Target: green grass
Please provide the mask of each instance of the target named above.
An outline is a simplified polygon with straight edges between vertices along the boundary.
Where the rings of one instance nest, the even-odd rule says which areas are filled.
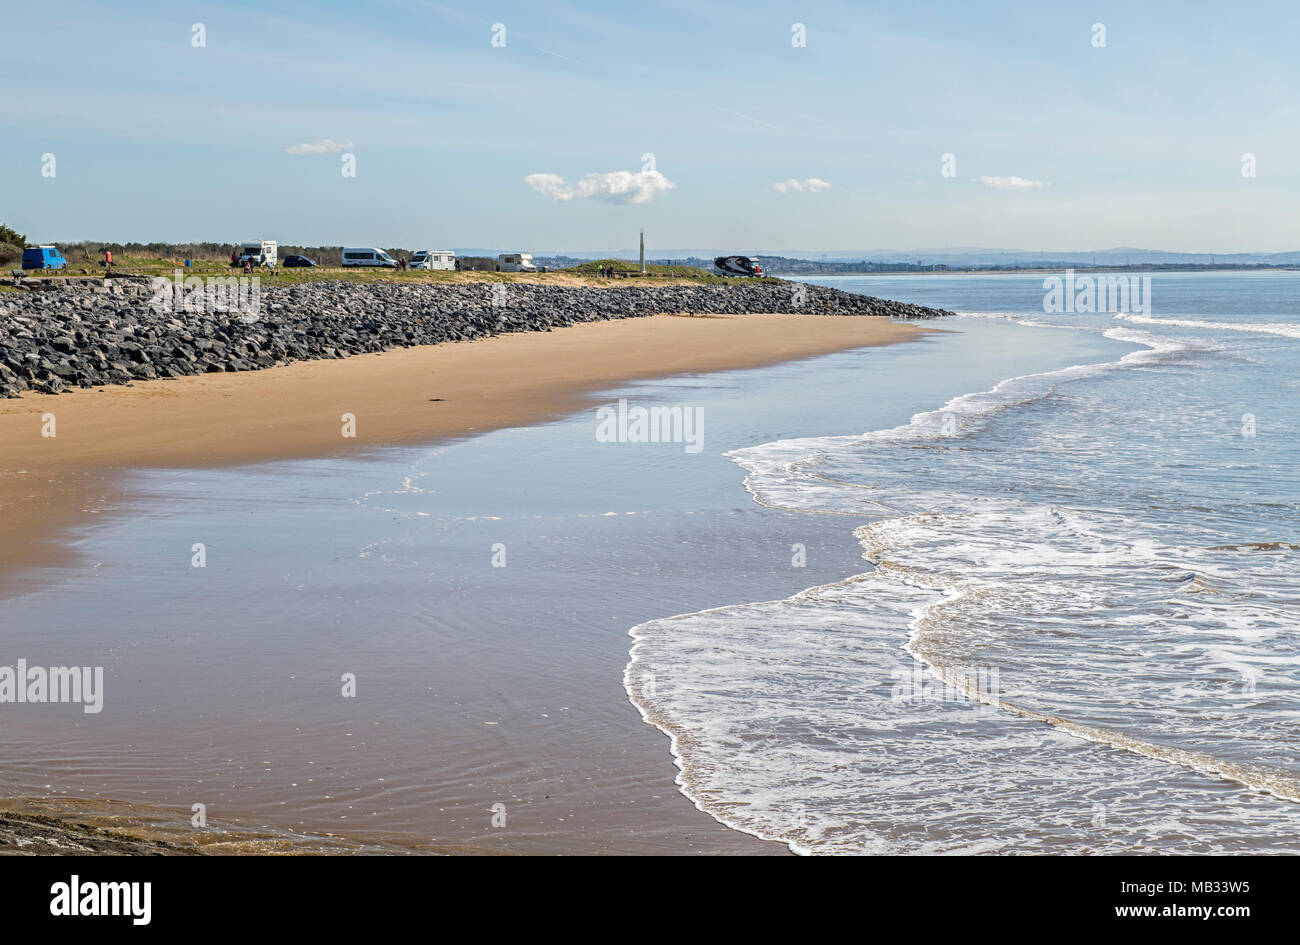
[[[561,271],[572,273],[596,276],[600,268],[611,268],[620,273],[639,273],[639,264],[632,261],[616,259],[601,259],[583,263]],[[700,278],[711,274],[697,267],[683,266],[669,266],[658,264],[646,264],[647,275],[687,278]]]
[[[281,265],[272,270],[258,269],[253,271],[264,287],[326,281],[341,281],[363,283],[425,284],[490,283],[528,282],[564,284],[576,278],[585,283],[606,286],[624,284],[624,279],[645,279],[647,283],[742,284],[753,282],[775,283],[781,281],[770,277],[755,279],[720,276],[696,267],[684,266],[647,265],[647,275],[641,278],[638,264],[629,260],[595,260],[567,269],[541,273],[512,273],[485,271],[406,270],[320,267],[287,269]],[[228,259],[194,259],[188,269],[181,258],[115,254],[113,270],[122,274],[131,273],[172,278],[179,269],[183,277],[241,276],[243,269],[230,267]],[[32,271],[27,274],[31,278],[102,276],[105,270],[98,259],[69,258],[67,269],[57,272]],[[603,265],[629,275],[618,279],[602,279],[596,274]]]
[[[646,278],[667,278],[690,282],[723,284],[744,283],[753,281],[766,282],[777,282],[781,280],[766,277],[762,277],[756,280],[744,277],[725,277],[697,267],[687,266],[675,266],[646,263]],[[601,259],[580,264],[560,271],[569,274],[600,278],[598,274],[601,268],[611,268],[617,273],[625,273],[640,279],[639,263],[627,260],[613,259]]]
[[[324,267],[286,268],[281,265],[272,270],[260,268],[253,271],[264,286],[280,286],[307,282],[326,281],[413,283],[499,282],[517,281],[525,275],[508,273],[409,270],[404,273],[389,269],[331,268]],[[242,267],[230,267],[228,259],[194,259],[190,267],[185,267],[183,259],[114,254],[113,271],[119,274],[137,274],[173,278],[179,269],[182,278],[197,278],[243,276]],[[69,259],[68,268],[57,272],[30,271],[28,278],[102,277],[106,270],[99,262]]]

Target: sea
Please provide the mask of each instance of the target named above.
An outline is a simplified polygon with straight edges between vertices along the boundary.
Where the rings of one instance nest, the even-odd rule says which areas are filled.
[[[0,665],[102,667],[102,712],[75,705],[0,705],[0,808],[51,814],[227,852],[731,854],[1276,853],[1300,850],[1300,645],[1300,485],[1300,272],[1156,273],[1126,307],[1056,303],[1043,274],[836,276],[808,281],[957,311],[917,340],[741,371],[646,380],[601,392],[585,409],[545,424],[352,456],[217,469],[139,469],[123,479],[121,500],[89,511],[73,564],[6,575],[0,597]],[[601,409],[619,405],[692,417],[692,442],[602,435]]]
[[[1036,366],[931,402],[902,422],[778,440],[729,452],[754,500],[764,507],[838,519],[860,542],[865,563],[854,573],[783,598],[678,615],[638,625],[625,683],[646,719],[672,736],[682,792],[723,823],[805,853],[1293,853],[1300,849],[1300,496],[1300,272],[1155,274],[1129,296],[1146,311],[1100,310],[1096,298],[1072,306],[1043,275],[830,278],[820,284],[956,310],[955,337],[942,342],[951,360],[997,358],[996,348],[1045,342],[1068,352],[1082,339],[1114,341],[1124,350]]]

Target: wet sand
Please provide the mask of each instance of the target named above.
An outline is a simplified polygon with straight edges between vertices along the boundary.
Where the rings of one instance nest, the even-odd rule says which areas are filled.
[[[39,815],[0,812],[0,856],[171,855],[193,855],[197,850],[163,841],[144,839],[82,823],[73,823],[66,820]]]
[[[933,330],[874,318],[769,315],[726,317],[659,316],[291,366],[258,372],[213,375],[1,402],[0,568],[10,571],[4,590],[31,591],[31,576],[22,566],[66,563],[81,551],[62,541],[101,513],[133,507],[128,472],[139,468],[187,469],[319,456],[363,459],[378,447],[418,444],[540,422],[574,412],[623,382],[761,366],[917,338]],[[376,829],[366,832],[365,849],[395,852],[672,852],[785,853],[784,848],[719,827],[676,794],[672,766],[657,733],[642,724],[625,702],[617,670],[626,655],[625,627],[661,612],[660,592],[624,599],[629,614],[605,613],[607,628],[571,600],[578,628],[589,636],[577,652],[555,650],[553,637],[538,649],[533,630],[518,636],[519,617],[545,601],[554,577],[533,585],[517,564],[518,588],[439,602],[440,619],[474,629],[442,683],[461,713],[471,706],[476,717],[465,732],[443,708],[424,719],[420,701],[402,703],[385,722],[393,758],[419,763],[389,783],[429,786],[419,804],[375,798]],[[356,645],[356,627],[334,640],[318,668],[298,655],[281,665],[279,649],[310,649],[328,615],[316,613],[306,636],[267,615],[302,611],[252,589],[246,575],[218,592],[194,592],[167,579],[146,579],[150,591],[123,589],[126,606],[101,584],[51,590],[65,616],[26,609],[9,642],[26,653],[39,647],[47,620],[69,629],[64,643],[82,654],[103,640],[138,640],[200,613],[211,614],[219,650],[203,649],[223,683],[206,693],[183,685],[181,702],[165,682],[191,670],[164,657],[155,665],[131,660],[132,689],[115,688],[116,721],[97,716],[91,742],[56,715],[27,716],[16,749],[31,757],[11,772],[9,812],[33,819],[10,818],[11,853],[61,844],[78,851],[127,852],[121,834],[101,845],[86,830],[121,828],[144,844],[165,840],[195,850],[185,819],[192,786],[181,769],[221,775],[220,757],[239,758],[264,750],[265,725],[228,708],[226,690],[240,690],[234,704],[253,706],[266,693],[267,679],[244,691],[240,662],[264,649],[281,682],[288,670],[326,678],[338,651]],[[351,849],[352,840],[287,841],[260,825],[309,829],[341,815],[314,794],[308,819],[278,825],[275,808],[290,791],[282,781],[320,779],[317,762],[338,762],[339,721],[308,697],[313,724],[275,735],[275,755],[292,774],[261,787],[215,795],[222,810],[241,814],[199,848],[231,852]],[[595,810],[609,837],[546,833],[501,843],[458,835],[415,842],[408,810],[477,810],[484,784],[568,794],[593,781],[603,786],[574,792],[565,816]],[[528,709],[505,717],[521,740],[486,774],[479,716],[497,709],[473,702],[499,686]],[[760,592],[773,579],[760,559],[743,569],[754,587],[731,591],[720,573],[712,597],[690,601],[695,606]],[[663,548],[672,534],[631,532],[594,558],[602,562],[622,548]],[[184,754],[211,718],[224,716],[225,743],[193,758]],[[528,667],[524,678],[504,680],[496,647],[504,647]],[[403,585],[387,572],[375,584],[376,600],[399,600]],[[293,717],[301,692],[272,696],[277,710]],[[259,568],[279,568],[272,541],[262,538]],[[374,606],[371,620],[402,627],[402,617]],[[566,701],[558,728],[545,718],[555,697]],[[356,438],[341,436],[342,413],[356,415]],[[451,746],[429,761],[429,731]],[[48,800],[24,794],[44,781],[55,782]],[[39,435],[45,413],[55,414],[56,437]],[[565,572],[578,574],[594,555],[580,552]],[[566,675],[577,685],[548,693],[549,681]],[[243,511],[287,505],[262,496]],[[159,612],[143,601],[153,596],[175,602]],[[367,680],[380,673],[353,654]],[[491,487],[466,485],[470,494],[491,497]],[[124,797],[152,806],[117,810]],[[275,643],[265,638],[267,623],[278,624]],[[526,809],[550,809],[539,795]],[[164,705],[169,721],[160,728],[156,713]],[[142,683],[168,692],[139,692]],[[556,754],[566,742],[574,757]]]
[[[596,391],[624,381],[761,366],[854,348],[912,340],[934,330],[878,318],[775,314],[738,316],[660,316],[576,325],[552,332],[503,335],[465,343],[411,348],[332,361],[303,362],[256,372],[212,374],[0,401],[0,574],[20,567],[67,564],[69,551],[61,539],[99,511],[115,508],[118,472],[134,468],[192,468],[306,457],[353,454],[381,446],[416,443],[539,422],[580,409]],[[343,414],[355,416],[355,436],[345,437]],[[46,414],[53,414],[55,436],[42,436]]]

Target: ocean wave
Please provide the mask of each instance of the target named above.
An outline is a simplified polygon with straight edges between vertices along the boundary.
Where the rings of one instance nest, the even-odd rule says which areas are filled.
[[[957,659],[907,665],[900,638],[918,623],[944,619],[933,611],[970,592],[956,590],[930,572],[884,559],[874,571],[776,601],[739,605],[654,621],[637,626],[624,686],[643,718],[669,736],[680,790],[700,809],[731,828],[786,844],[796,853],[965,853],[1062,851],[1086,853],[1294,851],[1287,810],[1247,795],[1226,819],[1200,776],[1208,773],[1281,796],[1295,796],[1296,778],[1273,767],[1243,764],[1025,706],[970,686],[980,669]],[[917,680],[921,674],[944,681],[941,691]]]
[[[1142,348],[1112,361],[1008,378],[986,391],[962,395],[899,426],[855,436],[790,439],[730,452],[755,500],[769,507],[874,519],[855,532],[874,570],[781,600],[682,615],[635,626],[624,688],[645,719],[669,735],[683,793],[722,823],[805,852],[960,852],[1013,851],[1142,852],[1144,830],[1154,851],[1223,852],[1269,848],[1294,813],[1245,793],[1235,799],[1231,824],[1202,778],[1222,778],[1276,799],[1300,802],[1300,781],[1288,752],[1260,743],[1233,716],[1247,707],[1265,727],[1287,724],[1284,706],[1300,698],[1284,657],[1262,647],[1290,624],[1294,594],[1284,554],[1243,556],[1238,552],[1287,542],[1216,543],[1178,521],[1158,528],[1131,516],[1000,495],[995,450],[987,468],[965,441],[997,428],[999,419],[1043,412],[1061,384],[1192,357],[1206,347],[1137,328],[1088,326]],[[888,684],[902,652],[947,688],[966,692],[964,705],[900,702]],[[1080,799],[1104,812],[1119,804],[1128,823],[1122,838],[1091,828],[1056,821]],[[974,465],[943,470],[991,486],[980,495],[916,473],[932,449]],[[977,667],[1000,671],[1007,687],[989,693],[969,684]],[[1274,679],[1275,692],[1255,694],[1257,678]],[[1073,747],[1042,734],[1044,725],[1074,743]],[[1032,484],[1033,466],[1016,470]]]
[[[1300,326],[1292,324],[1278,323],[1221,322],[1196,319],[1174,318],[1162,318],[1126,313],[1118,313],[1113,317],[1136,323],[1163,327],[1242,332],[1265,334],[1296,339],[1300,339]]]

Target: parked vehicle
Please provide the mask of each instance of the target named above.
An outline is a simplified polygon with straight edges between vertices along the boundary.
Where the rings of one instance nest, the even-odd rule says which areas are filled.
[[[59,250],[51,245],[24,248],[21,265],[23,270],[60,270],[66,268],[67,262]]]
[[[278,250],[276,241],[268,240],[243,241],[239,245],[236,265],[241,266],[248,260],[255,267],[260,266],[271,268],[276,267]]]
[[[410,269],[439,270],[451,270],[455,268],[455,254],[451,251],[441,251],[421,250],[413,253],[409,265]]]
[[[317,267],[317,262],[305,256],[296,254],[290,254],[285,257],[282,264],[286,268],[311,267]]]
[[[538,272],[537,266],[533,263],[531,254],[514,253],[498,255],[498,270],[504,272]]]
[[[757,277],[762,275],[762,270],[758,258],[753,256],[731,255],[716,258],[714,262],[715,273],[728,276],[736,276]]]
[[[399,263],[383,250],[372,247],[368,248],[344,248],[342,255],[342,266],[347,267],[374,267],[397,268]]]

